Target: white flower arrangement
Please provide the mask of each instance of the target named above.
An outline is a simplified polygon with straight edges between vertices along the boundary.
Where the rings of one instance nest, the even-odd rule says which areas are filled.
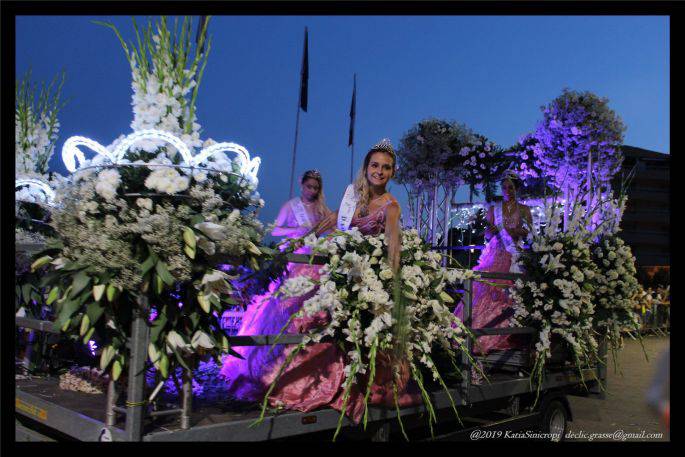
[[[596,277],[597,286],[594,299],[595,307],[595,315],[594,323],[597,330],[606,335],[608,346],[612,352],[615,368],[617,368],[617,351],[623,347],[622,331],[638,333],[640,326],[638,316],[633,312],[637,302],[636,297],[640,289],[636,275],[635,261],[630,248],[622,239],[615,235],[607,235],[602,237],[592,249],[592,256],[595,263],[598,267],[598,273]]]
[[[190,101],[182,102],[188,93],[186,83],[196,90],[206,55],[200,52],[185,70],[185,59],[173,60],[171,54],[187,56],[189,29],[181,36],[170,36],[163,19],[158,31],[163,45],[154,47],[151,66],[137,72],[135,63],[145,62],[146,47],[131,61],[135,86],[140,90],[134,96],[134,129],[149,126],[168,127],[172,132],[141,132],[118,139],[108,148],[78,136],[62,153],[75,171],[70,184],[58,196],[51,223],[58,237],[31,266],[32,272],[42,273],[47,296],[46,304],[56,309],[56,328],[76,339],[96,339],[101,350],[100,369],[110,371],[113,381],[118,379],[128,362],[128,351],[124,345],[130,336],[130,315],[133,308],[147,314],[151,305],[154,309],[148,357],[162,379],[166,379],[178,366],[191,370],[203,356],[211,356],[218,362],[222,353],[232,353],[220,325],[221,312],[234,303],[229,275],[214,269],[217,262],[212,256],[219,255],[237,265],[249,265],[256,270],[265,253],[258,248],[263,235],[262,225],[256,220],[255,209],[261,202],[257,191],[256,168],[247,171],[245,160],[229,158],[222,149],[199,163],[194,163],[192,152],[203,145],[197,136],[194,109],[195,91]],[[75,145],[92,145],[99,154],[89,161]],[[147,141],[151,137],[167,138],[171,142]],[[163,117],[155,120],[152,114],[159,107]],[[182,108],[176,111],[171,99],[176,100]],[[128,145],[119,157],[120,144]],[[80,168],[75,168],[75,157],[80,161]],[[176,48],[165,46],[171,42],[176,43]],[[181,143],[175,140],[182,131]],[[138,95],[146,93],[144,102]],[[166,115],[170,106],[173,116]]]
[[[473,186],[489,182],[499,171],[500,166],[498,154],[501,149],[493,142],[488,140],[484,136],[477,134],[472,134],[469,138],[467,144],[460,148],[458,152],[463,161],[462,176],[463,181]]]
[[[303,306],[284,327],[283,332],[294,318],[314,315],[323,311],[331,318],[325,326],[306,333],[303,341],[289,356],[284,369],[297,352],[307,345],[329,338],[341,343],[347,353],[345,372],[345,386],[344,399],[348,398],[351,387],[356,383],[366,389],[365,406],[368,399],[376,363],[376,355],[380,353],[393,353],[396,360],[406,360],[413,377],[420,386],[424,401],[431,412],[432,408],[420,370],[426,369],[435,382],[447,389],[434,361],[435,351],[444,351],[453,361],[455,349],[465,351],[462,345],[467,330],[446,305],[454,301],[444,290],[447,284],[479,277],[471,270],[446,270],[440,266],[441,255],[431,251],[421,240],[416,230],[405,230],[402,234],[401,268],[396,278],[386,259],[387,247],[384,235],[365,236],[354,228],[347,232],[337,231],[320,239],[310,235],[302,241],[312,249],[313,255],[330,255],[330,262],[321,268],[321,277],[315,284],[308,278],[297,277],[286,280],[281,290],[286,296],[304,296],[318,286],[313,296],[304,301]],[[275,380],[264,399],[264,407]],[[369,406],[363,415],[365,425]]]
[[[541,233],[532,233],[529,237],[531,248],[520,253],[519,262],[526,275],[526,280],[518,279],[510,290],[515,312],[512,326],[537,328],[539,332],[534,345],[535,350],[533,374],[538,393],[546,360],[552,356],[553,335],[557,335],[560,342],[571,350],[582,378],[582,367],[597,360],[598,343],[595,338],[593,321],[595,312],[594,297],[597,286],[598,271],[591,258],[591,234],[582,222],[582,208],[574,207],[567,225],[561,230],[562,209],[554,203],[548,203],[545,208],[546,225]]]

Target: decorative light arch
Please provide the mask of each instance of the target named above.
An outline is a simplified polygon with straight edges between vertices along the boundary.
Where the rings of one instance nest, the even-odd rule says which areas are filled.
[[[135,132],[125,137],[112,153],[105,147],[93,140],[79,136],[69,138],[65,143],[62,149],[62,158],[67,169],[73,173],[85,163],[85,156],[78,146],[86,146],[100,155],[106,157],[112,164],[119,164],[127,152],[135,143],[145,140],[155,140],[167,142],[175,147],[181,155],[184,165],[191,167],[196,167],[203,163],[214,154],[220,152],[232,152],[237,155],[241,174],[245,176],[256,179],[261,161],[259,157],[251,158],[247,149],[238,144],[230,142],[217,143],[201,150],[197,155],[193,156],[189,148],[182,140],[171,133],[159,130],[148,129]]]
[[[55,199],[55,192],[48,184],[38,179],[27,178],[25,179],[19,179],[15,180],[15,190],[20,187],[28,187],[30,193],[35,197],[40,197],[44,199],[47,204],[51,206],[54,205]]]

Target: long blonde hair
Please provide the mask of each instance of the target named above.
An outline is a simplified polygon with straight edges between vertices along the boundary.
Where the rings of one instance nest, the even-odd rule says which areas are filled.
[[[371,148],[366,155],[362,166],[358,172],[357,176],[353,184],[356,194],[358,197],[358,203],[361,208],[368,208],[370,201],[370,193],[368,180],[366,176],[366,172],[372,155],[377,152],[381,152],[390,156],[393,162],[392,170],[393,176],[395,175],[396,155],[389,140],[383,140]]]
[[[321,173],[317,170],[307,170],[302,176],[301,181],[301,185],[305,183],[306,180],[310,179],[314,179],[319,183],[320,187],[317,197],[315,201],[314,210],[315,214],[322,220],[331,210],[327,206],[325,202],[325,198],[323,190],[323,183]]]

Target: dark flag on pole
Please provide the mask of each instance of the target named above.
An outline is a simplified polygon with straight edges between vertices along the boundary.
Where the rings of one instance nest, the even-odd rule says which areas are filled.
[[[203,29],[204,29],[206,25],[208,20],[208,16],[200,16],[200,19],[196,36],[196,44],[200,46],[200,42],[202,35]],[[204,50],[205,41],[203,41],[199,51],[199,54],[203,54]]]
[[[353,92],[350,110],[350,122],[349,135],[348,146],[353,145],[354,139],[354,127],[356,112],[356,74],[354,74]]]
[[[309,74],[308,63],[308,30],[306,26],[305,28],[304,47],[301,74],[300,101],[300,107],[303,111],[307,112],[308,97],[308,78]]]

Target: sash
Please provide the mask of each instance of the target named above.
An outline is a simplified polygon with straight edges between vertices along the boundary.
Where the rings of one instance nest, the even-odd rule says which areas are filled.
[[[502,209],[502,201],[495,203],[494,210],[494,214],[495,224],[499,231],[497,235],[502,243],[505,250],[511,254],[511,260],[510,273],[523,273],[518,264],[519,254],[519,246],[513,240],[510,235],[505,229],[503,224]]]
[[[300,198],[296,198],[290,201],[291,207],[295,216],[297,222],[299,226],[304,227],[312,227],[313,225],[305,208]]]
[[[338,212],[338,216],[337,225],[339,229],[345,231],[349,229],[356,207],[358,200],[353,184],[348,185],[346,190]]]

